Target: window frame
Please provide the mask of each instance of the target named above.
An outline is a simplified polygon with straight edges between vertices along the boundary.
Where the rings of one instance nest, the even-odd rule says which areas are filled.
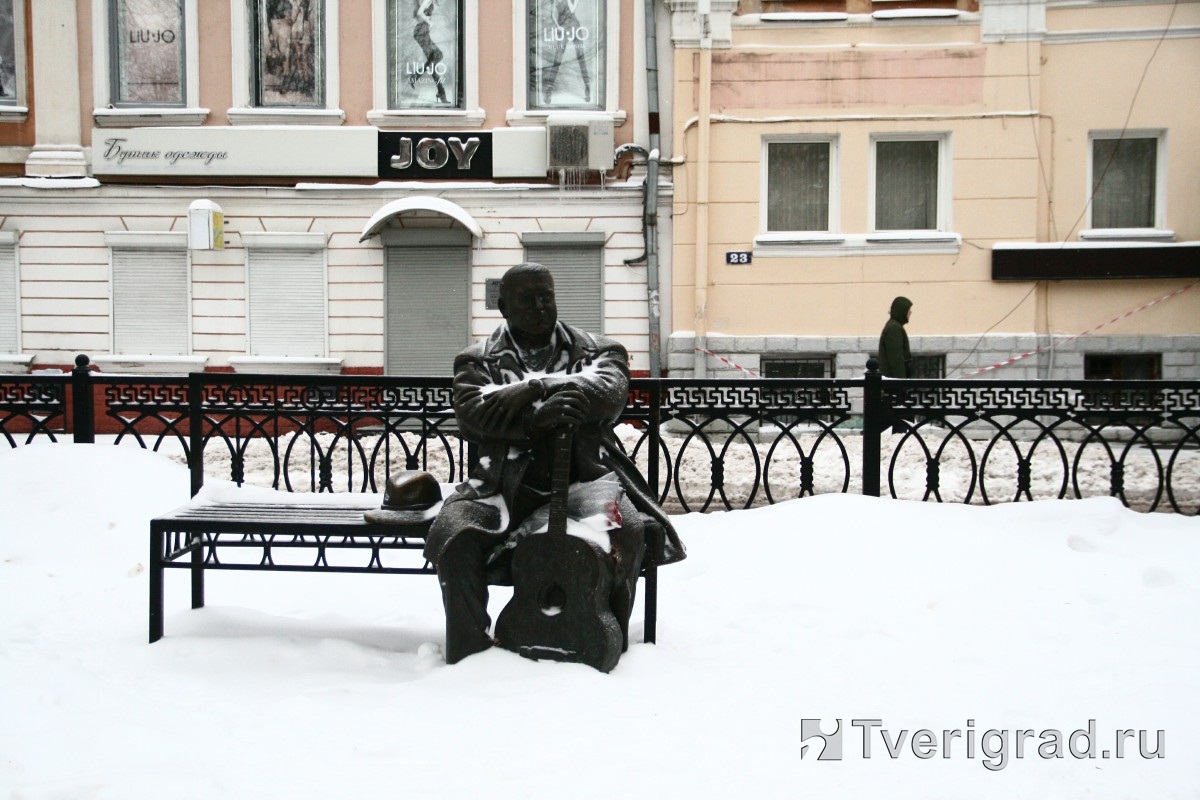
[[[1086,156],[1087,165],[1084,189],[1086,193],[1085,217],[1088,221],[1089,227],[1079,233],[1080,240],[1151,240],[1174,241],[1174,232],[1166,228],[1167,181],[1168,177],[1167,162],[1167,131],[1163,129],[1098,129],[1088,131]],[[1095,142],[1102,140],[1129,140],[1134,139],[1153,139],[1156,143],[1155,168],[1154,215],[1153,224],[1145,227],[1119,228],[1096,227],[1093,220],[1095,195],[1093,188],[1096,167],[1095,158]]]
[[[462,73],[461,78],[463,101],[462,108],[430,108],[390,109],[389,89],[388,10],[393,0],[372,0],[373,92],[373,108],[367,112],[367,119],[370,124],[380,127],[394,127],[435,128],[447,125],[471,127],[480,127],[485,121],[485,111],[479,107],[479,42],[478,38],[479,0],[461,0],[462,6]]]
[[[340,108],[339,78],[339,0],[323,0],[325,16],[323,20],[324,40],[323,48],[324,58],[318,69],[323,88],[323,104],[319,107],[259,106],[254,103],[255,57],[251,5],[256,0],[231,0],[231,14],[233,105],[227,112],[230,125],[313,124],[340,125],[345,121],[345,114]]]
[[[1086,351],[1083,356],[1083,380],[1161,380],[1163,373],[1163,354],[1159,352],[1118,352]],[[1131,378],[1122,373],[1138,366],[1149,366],[1150,377]],[[1109,366],[1109,370],[1100,370],[1101,366]],[[1097,372],[1104,372],[1103,376],[1097,376]],[[1114,371],[1122,374],[1114,376]]]
[[[115,11],[115,0],[92,0],[93,86],[94,107],[93,119],[97,127],[108,128],[137,127],[154,125],[199,126],[207,120],[210,110],[197,105],[199,98],[199,75],[198,0],[183,0],[184,51],[183,66],[184,74],[183,83],[184,99],[182,105],[114,105],[112,93],[115,77],[115,34],[111,29]]]
[[[920,131],[897,133],[874,133],[870,135],[868,166],[868,229],[874,236],[895,237],[919,236],[934,233],[945,233],[953,230],[952,213],[952,198],[953,184],[951,170],[952,160],[950,156],[951,133],[947,132]],[[936,141],[938,146],[936,193],[936,225],[932,228],[894,229],[879,229],[877,225],[878,145],[882,142],[909,142],[913,141]]]
[[[604,75],[605,85],[604,102],[600,109],[576,109],[566,108],[542,109],[530,108],[528,102],[529,65],[528,41],[528,0],[516,0],[512,3],[513,29],[513,104],[506,114],[506,121],[511,125],[543,125],[549,115],[567,115],[578,118],[595,117],[612,120],[615,125],[624,124],[627,112],[620,108],[620,62],[621,4],[600,2],[605,6],[606,19],[605,66]]]
[[[908,131],[904,132],[876,132],[869,135],[867,210],[868,232],[846,232],[842,231],[843,177],[841,162],[846,153],[844,143],[837,134],[763,134],[760,156],[759,232],[754,239],[752,256],[761,258],[796,257],[851,257],[881,255],[958,255],[963,237],[953,231],[952,208],[953,204],[952,135],[947,131]],[[829,137],[836,138],[837,156],[831,159],[831,208],[828,232],[788,231],[767,231],[767,206],[769,169],[767,144],[780,141],[805,141]],[[939,141],[938,176],[938,228],[934,230],[875,230],[875,141],[935,140]]]
[[[10,0],[12,4],[13,18],[13,69],[14,95],[11,100],[0,99],[0,123],[21,123],[27,121],[29,112],[28,103],[28,84],[27,65],[25,4],[24,0]]]
[[[760,175],[760,218],[759,229],[762,234],[808,238],[817,241],[840,241],[841,221],[841,143],[839,134],[790,134],[765,136],[761,140]],[[824,231],[771,230],[768,226],[770,178],[771,174],[770,145],[788,143],[825,143],[829,148],[829,182],[826,200],[827,206],[827,225]]]

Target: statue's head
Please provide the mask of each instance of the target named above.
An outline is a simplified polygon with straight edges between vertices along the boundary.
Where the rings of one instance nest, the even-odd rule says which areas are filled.
[[[526,262],[510,268],[501,279],[498,305],[510,328],[519,334],[539,337],[548,335],[553,331],[557,318],[554,282],[550,271],[541,264]]]

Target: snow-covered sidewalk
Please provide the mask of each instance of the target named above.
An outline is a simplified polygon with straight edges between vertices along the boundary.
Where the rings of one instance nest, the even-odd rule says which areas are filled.
[[[49,798],[563,798],[1196,798],[1200,782],[1200,643],[1200,519],[1135,513],[1109,498],[979,507],[826,495],[748,511],[676,517],[690,557],[662,571],[658,645],[641,645],[640,610],[634,612],[633,646],[610,675],[579,665],[529,661],[497,649],[448,668],[440,656],[443,610],[432,578],[221,573],[208,576],[208,608],[190,611],[184,576],[168,575],[166,639],[146,644],[148,519],[187,500],[188,472],[166,457],[135,448],[54,444],[0,451],[0,797]],[[841,719],[841,760],[817,760],[821,742],[806,719],[832,734]],[[1058,756],[1040,749],[1054,730],[1064,736]],[[1115,758],[1117,729],[1135,731]],[[1138,729],[1145,730],[1147,758],[1138,753]]]

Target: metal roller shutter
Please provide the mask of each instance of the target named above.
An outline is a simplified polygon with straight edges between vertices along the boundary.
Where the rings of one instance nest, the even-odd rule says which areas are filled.
[[[17,352],[19,323],[17,310],[18,284],[16,270],[15,249],[14,245],[0,245],[0,353],[12,354]]]
[[[113,353],[127,355],[189,355],[189,307],[187,254],[185,250],[114,248],[112,252],[113,338]]]
[[[392,246],[386,248],[386,368],[388,375],[445,376],[452,374],[453,360],[469,343],[470,273],[470,244],[446,246],[436,245]]]
[[[248,273],[250,351],[253,356],[325,357],[326,353],[326,302],[324,252],[290,248],[270,249],[247,250]]]
[[[549,269],[554,279],[557,309],[560,320],[593,333],[603,333],[603,303],[602,284],[603,250],[602,244],[559,244],[526,242],[526,260],[542,264]]]

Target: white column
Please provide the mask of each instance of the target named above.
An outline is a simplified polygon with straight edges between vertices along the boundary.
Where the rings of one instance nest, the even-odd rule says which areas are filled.
[[[32,36],[34,104],[36,143],[26,163],[26,174],[31,176],[70,177],[87,176],[87,161],[82,141],[78,52],[78,25],[75,0],[40,0],[30,4],[31,15],[30,30]]]

